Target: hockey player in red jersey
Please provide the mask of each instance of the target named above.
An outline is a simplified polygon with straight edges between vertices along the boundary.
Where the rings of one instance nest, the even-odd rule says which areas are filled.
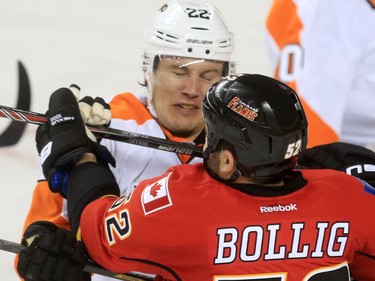
[[[67,197],[69,218],[72,227],[86,247],[88,256],[107,269],[119,273],[131,270],[161,274],[169,280],[282,280],[286,281],[315,280],[350,280],[350,267],[357,253],[375,258],[375,221],[367,218],[375,211],[375,189],[367,183],[342,172],[328,169],[295,169],[298,154],[305,149],[307,141],[307,123],[304,111],[295,92],[283,83],[265,76],[252,74],[241,74],[227,77],[210,89],[203,102],[203,113],[206,124],[207,135],[204,153],[204,164],[182,165],[173,167],[160,176],[141,182],[130,195],[121,197],[116,181],[111,172],[95,159],[106,159],[106,150],[99,149],[86,137],[83,122],[79,120],[78,108],[68,89],[61,88],[51,96],[48,118],[54,122],[57,115],[62,123],[53,122],[40,126],[36,138],[39,152],[46,152],[42,166],[48,178],[63,169],[69,170]],[[53,274],[58,268],[44,262],[41,255],[57,259],[62,255],[58,247],[46,247],[45,236],[54,241],[54,228],[32,225],[23,243],[30,243],[28,249],[21,252],[18,269],[21,276],[31,276],[30,280],[38,280],[38,274],[27,274],[37,267],[41,272]],[[66,135],[75,136],[80,143],[79,147],[63,143]],[[75,122],[64,121],[69,116],[76,116]],[[362,264],[364,270],[368,265]]]

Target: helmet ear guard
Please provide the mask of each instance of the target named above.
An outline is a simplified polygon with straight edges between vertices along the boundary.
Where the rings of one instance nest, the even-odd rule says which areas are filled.
[[[286,85],[272,78],[266,76],[253,74],[240,74],[227,77],[213,86],[208,92],[204,100],[203,112],[207,127],[207,145],[208,151],[204,153],[206,158],[212,152],[218,150],[220,142],[225,142],[233,146],[235,156],[237,160],[237,169],[244,175],[259,180],[265,180],[280,177],[295,167],[296,157],[301,150],[305,149],[307,142],[307,121],[296,93]]]

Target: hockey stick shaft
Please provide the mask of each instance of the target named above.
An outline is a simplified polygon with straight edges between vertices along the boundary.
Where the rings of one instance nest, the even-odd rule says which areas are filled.
[[[83,270],[86,272],[102,275],[108,277],[114,278],[119,280],[132,281],[145,281],[149,280],[158,281],[163,281],[164,279],[159,275],[150,274],[141,272],[129,272],[125,274],[117,274],[113,272],[107,270],[91,262],[90,264],[85,266]],[[0,250],[1,250],[17,254],[21,252],[22,248],[27,248],[24,245],[6,240],[0,238]]]
[[[189,155],[198,157],[202,157],[202,148],[193,144],[176,142],[165,139],[150,136],[116,129],[111,128],[87,126],[92,133],[97,137],[109,139],[123,142],[136,145],[143,146],[155,149],[176,153]],[[47,121],[47,118],[42,114],[30,111],[26,111],[6,106],[0,105],[0,117],[7,118],[16,121],[39,125]]]

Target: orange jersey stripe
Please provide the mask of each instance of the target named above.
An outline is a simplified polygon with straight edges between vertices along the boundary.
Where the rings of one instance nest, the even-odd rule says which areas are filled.
[[[62,216],[63,204],[63,197],[58,193],[52,193],[49,188],[47,181],[39,181],[37,185],[34,190],[32,198],[31,207],[25,221],[23,231],[32,223],[36,221],[45,220],[49,221],[64,229],[70,229],[68,221]]]
[[[112,114],[112,118],[116,118],[126,120],[135,120],[138,124],[142,124],[149,120],[153,118],[148,110],[145,105],[139,102],[139,100],[132,94],[127,92],[115,96],[110,102],[111,110]]]
[[[330,143],[338,141],[338,136],[332,128],[307,104],[301,96],[300,99],[308,120],[308,148],[327,143]]]
[[[294,2],[290,0],[282,1],[284,0],[275,0],[273,5],[270,10],[269,15],[266,21],[266,25],[270,33],[278,45],[280,49],[287,43],[300,43],[299,35],[303,25],[298,16]],[[279,11],[282,11],[282,17],[280,17]]]
[[[165,128],[161,126],[161,128],[163,132],[169,140],[170,140],[178,142],[191,142],[191,140],[184,138],[174,136]],[[186,164],[189,163],[189,162],[192,157],[193,156],[182,154],[178,154],[179,159],[180,159],[182,164]],[[198,145],[203,146],[202,144],[198,144]]]

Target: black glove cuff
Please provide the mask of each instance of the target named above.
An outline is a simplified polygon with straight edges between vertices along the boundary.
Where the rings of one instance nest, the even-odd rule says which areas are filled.
[[[116,167],[116,161],[115,159],[108,149],[108,148],[93,141],[89,152],[91,152],[97,157],[97,161],[102,165],[108,169],[110,164],[112,167]]]
[[[89,162],[78,165],[70,172],[67,185],[68,187],[67,198],[68,216],[73,233],[78,229],[81,214],[86,205],[99,198],[106,195],[113,195],[120,196],[120,191],[118,185],[111,171],[98,163]]]

